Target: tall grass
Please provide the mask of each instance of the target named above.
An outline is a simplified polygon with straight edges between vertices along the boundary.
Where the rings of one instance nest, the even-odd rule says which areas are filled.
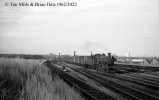
[[[59,79],[57,75],[52,76],[49,69],[37,61],[33,60],[15,59],[9,59],[1,58],[0,61],[0,96],[1,100],[83,100],[83,98],[73,89],[68,86],[63,80]]]

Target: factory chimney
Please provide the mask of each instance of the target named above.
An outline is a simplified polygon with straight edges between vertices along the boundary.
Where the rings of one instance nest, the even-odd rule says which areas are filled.
[[[74,56],[76,56],[76,51],[74,51]]]

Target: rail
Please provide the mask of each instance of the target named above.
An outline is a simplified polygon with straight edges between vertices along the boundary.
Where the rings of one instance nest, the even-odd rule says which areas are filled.
[[[58,72],[58,74],[60,77],[61,78],[65,80],[63,81],[65,81],[70,85],[74,87],[81,92],[84,97],[88,100],[116,100],[115,98],[110,96],[102,91],[99,90],[93,87],[82,81],[81,80],[74,77],[67,73],[63,72],[64,71],[57,69],[59,68],[54,67],[51,65],[47,65],[51,70],[52,71]]]
[[[76,71],[94,80],[95,81],[96,81],[104,85],[105,86],[113,89],[120,92],[121,93],[125,95],[129,98],[131,98],[131,100],[159,100],[159,97],[145,92],[139,90],[128,86],[123,84],[117,83],[101,77],[91,72],[84,70],[80,71],[82,70],[73,69]]]

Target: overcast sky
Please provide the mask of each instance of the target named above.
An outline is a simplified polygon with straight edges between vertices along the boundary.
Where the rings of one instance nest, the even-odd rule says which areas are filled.
[[[159,56],[159,0],[64,0],[67,1],[77,2],[79,6],[73,7],[16,7],[4,6],[5,3],[11,1],[15,2],[30,1],[28,0],[0,0],[0,53],[20,53],[43,54],[54,53],[58,54],[59,52],[62,54],[73,54],[73,51],[76,50],[77,54],[90,54],[91,50],[94,53],[106,53],[111,52],[117,55],[125,55],[128,51],[133,56]],[[46,3],[45,0],[29,0],[31,1],[42,2]],[[63,1],[61,0],[46,0],[52,2]]]

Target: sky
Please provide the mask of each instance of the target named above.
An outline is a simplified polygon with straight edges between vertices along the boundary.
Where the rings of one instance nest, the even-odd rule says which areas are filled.
[[[130,52],[130,56],[155,56],[159,57],[159,0],[47,0],[47,2],[54,3],[67,1],[68,2],[77,2],[77,6],[62,7],[40,6],[41,7],[33,6],[34,7],[28,6],[21,7],[19,6],[5,6],[5,3],[9,3],[12,2],[16,3],[23,2],[37,2],[46,3],[45,0],[0,0],[0,53],[14,53],[37,54],[47,54],[51,53],[56,54],[60,53],[63,54],[71,54],[72,56],[75,50],[77,55],[89,55],[90,52],[97,53],[106,53],[110,52],[115,55],[124,56]]]

